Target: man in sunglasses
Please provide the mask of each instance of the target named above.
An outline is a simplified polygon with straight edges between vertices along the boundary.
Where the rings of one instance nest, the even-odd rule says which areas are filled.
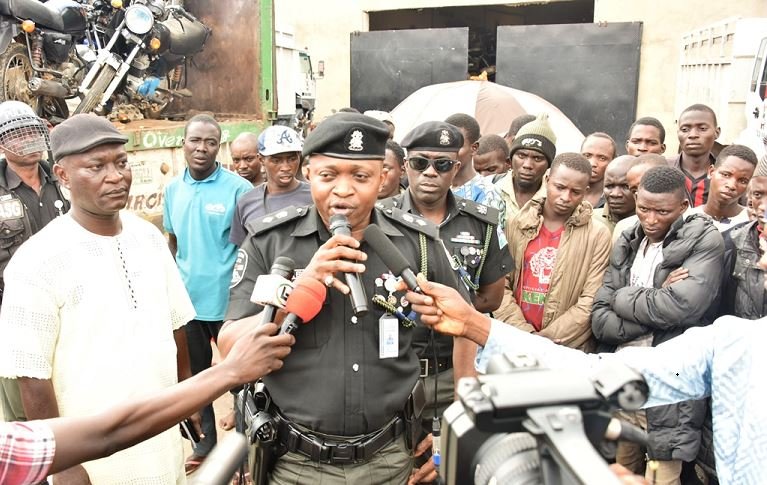
[[[403,138],[402,144],[408,151],[406,169],[409,185],[408,190],[393,198],[380,202],[383,207],[395,207],[422,217],[439,226],[440,237],[451,260],[453,269],[469,291],[475,308],[482,312],[492,312],[498,308],[503,296],[504,278],[514,267],[503,232],[498,230],[498,210],[454,195],[450,188],[462,162],[456,160],[464,141],[460,129],[448,123],[435,121],[420,124]],[[422,363],[422,375],[427,401],[422,421],[426,434],[431,430],[434,415],[438,416],[453,400],[454,380],[473,374],[473,351],[465,354],[457,348],[454,355],[452,338],[437,335],[431,341],[428,330],[420,327],[415,330],[414,344]],[[432,467],[430,460],[412,477],[411,482],[427,479]],[[428,436],[420,449],[427,449]],[[436,370],[432,358],[436,355]],[[453,361],[459,366],[453,370]]]

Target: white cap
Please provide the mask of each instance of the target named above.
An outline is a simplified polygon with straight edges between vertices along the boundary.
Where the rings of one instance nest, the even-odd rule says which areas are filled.
[[[300,135],[295,131],[288,127],[280,125],[273,125],[264,130],[258,137],[258,150],[261,155],[265,156],[269,156],[281,153],[294,152],[301,152],[303,147],[303,141]]]
[[[369,110],[362,113],[366,116],[368,116],[378,120],[384,122],[394,125],[394,121],[393,118],[389,112],[382,111],[378,110]]]

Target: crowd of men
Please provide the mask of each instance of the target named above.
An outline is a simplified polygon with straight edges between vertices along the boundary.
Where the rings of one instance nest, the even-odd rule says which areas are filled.
[[[715,113],[705,105],[692,105],[678,119],[679,154],[665,157],[665,128],[656,118],[639,117],[626,135],[624,156],[618,156],[618,143],[603,131],[586,135],[579,153],[556,153],[557,138],[546,113],[517,117],[505,135],[482,134],[477,120],[464,113],[420,124],[394,142],[395,126],[389,113],[345,110],[322,121],[305,139],[287,126],[271,126],[259,134],[241,134],[231,144],[232,171],[220,161],[221,129],[214,117],[198,114],[185,124],[183,147],[187,168],[165,187],[163,225],[167,235],[124,210],[132,180],[123,134],[96,116],[78,115],[49,131],[43,122],[22,102],[0,104],[0,290],[0,399],[6,419],[18,421],[93,415],[145,393],[159,392],[193,376],[210,376],[213,341],[226,358],[243,335],[257,335],[263,307],[251,299],[259,276],[269,274],[276,258],[288,256],[295,262],[296,283],[314,279],[326,288],[318,314],[298,330],[289,355],[282,349],[260,375],[269,397],[261,410],[275,417],[277,443],[259,456],[269,458],[268,483],[432,483],[437,476],[431,447],[441,414],[453,400],[457,379],[475,375],[476,341],[441,334],[423,326],[386,262],[362,236],[375,224],[396,245],[413,271],[456,290],[473,308],[522,331],[583,352],[615,352],[628,347],[654,347],[727,314],[752,320],[764,316],[766,298],[760,260],[767,198],[767,161],[745,146],[731,145],[714,154],[719,128]],[[717,483],[709,401],[691,400],[618,415],[648,432],[648,448],[620,442],[615,461],[656,484]],[[190,418],[203,437],[184,460],[178,430],[152,429],[158,436],[106,458],[55,471],[54,483],[178,483],[201,466],[216,443],[216,421],[210,404]],[[356,274],[370,309],[359,314],[349,301],[351,280],[343,274]],[[35,464],[40,479],[55,461],[53,449],[40,445]],[[226,429],[243,420],[239,409],[221,421]],[[335,231],[330,218],[342,216],[349,233]],[[284,339],[268,344],[281,349],[294,341]],[[43,160],[50,147],[54,164]]]

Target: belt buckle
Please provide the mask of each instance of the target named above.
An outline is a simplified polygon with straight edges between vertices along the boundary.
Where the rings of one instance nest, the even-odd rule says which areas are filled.
[[[424,378],[429,376],[429,365],[428,359],[419,359],[420,363],[420,378]]]
[[[333,464],[350,464],[355,463],[355,453],[356,445],[348,443],[340,443],[329,445],[331,444],[326,443],[330,452],[329,461]]]

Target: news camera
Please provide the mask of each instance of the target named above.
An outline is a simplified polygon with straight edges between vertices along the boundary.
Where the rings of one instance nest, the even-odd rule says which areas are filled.
[[[489,363],[486,375],[461,379],[457,388],[458,400],[443,413],[441,482],[448,485],[482,485],[499,483],[517,485],[620,484],[619,480],[609,469],[607,463],[597,450],[605,439],[627,439],[640,442],[647,439],[638,429],[624,424],[622,433],[620,422],[611,419],[613,410],[637,411],[648,399],[648,387],[642,376],[635,371],[619,363],[604,364],[590,377],[572,370],[555,370],[542,367],[531,356],[506,354],[494,357]]]

